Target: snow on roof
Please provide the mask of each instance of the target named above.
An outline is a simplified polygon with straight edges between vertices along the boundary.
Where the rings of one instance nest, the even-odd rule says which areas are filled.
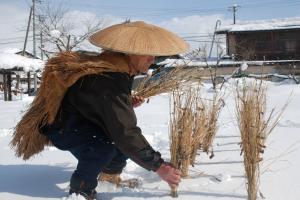
[[[167,67],[171,67],[186,66],[192,67],[196,66],[199,67],[216,66],[217,64],[222,66],[229,65],[240,65],[244,63],[246,63],[252,65],[260,65],[272,63],[276,63],[293,62],[300,62],[300,60],[276,60],[256,61],[242,61],[226,60],[222,60],[218,62],[217,60],[209,61],[200,61],[188,59],[167,59],[159,63],[156,64]]]
[[[217,32],[218,33],[231,32],[253,31],[257,31],[274,30],[293,29],[300,29],[300,17],[295,17],[297,18],[276,19],[270,20],[248,21],[232,25],[229,25],[221,27]]]
[[[202,67],[213,66],[217,65],[217,61],[201,61],[186,59],[167,59],[163,61],[157,64],[160,65],[164,65],[165,67],[169,67],[186,66],[195,66]],[[236,65],[244,63],[241,61],[225,60],[221,60],[223,61],[220,61],[219,65]],[[255,63],[259,65],[263,64],[260,62]],[[252,64],[249,60],[247,63]]]
[[[14,54],[22,50],[18,48],[3,48],[5,49],[1,49],[0,52],[1,53],[14,53]]]
[[[0,69],[8,69],[19,68],[23,68],[24,71],[35,71],[44,67],[45,62],[41,60],[37,59],[28,58],[23,56],[14,54],[12,53],[0,53]]]

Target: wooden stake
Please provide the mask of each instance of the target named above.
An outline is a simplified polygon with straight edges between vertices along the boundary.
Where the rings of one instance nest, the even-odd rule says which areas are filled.
[[[175,186],[170,186],[171,188],[171,197],[176,198],[178,198],[178,194],[177,189],[179,187]]]

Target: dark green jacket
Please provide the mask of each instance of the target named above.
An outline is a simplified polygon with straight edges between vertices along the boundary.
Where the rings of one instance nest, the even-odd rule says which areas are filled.
[[[133,109],[131,95],[131,86],[134,79],[125,73],[107,73],[103,75],[88,75],[81,78],[73,85],[68,90],[62,103],[60,111],[57,116],[54,126],[66,120],[71,115],[76,115],[82,117],[83,124],[86,119],[86,124],[91,123],[102,129],[102,131],[98,134],[104,134],[119,149],[126,155],[135,162],[146,169],[156,171],[163,161],[159,152],[154,151],[142,134],[140,129],[137,125],[137,121],[135,113]]]

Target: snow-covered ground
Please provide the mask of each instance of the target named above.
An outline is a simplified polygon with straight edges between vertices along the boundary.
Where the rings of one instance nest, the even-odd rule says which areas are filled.
[[[22,100],[10,102],[0,101],[0,200],[62,199],[67,195],[69,178],[76,165],[76,159],[68,153],[60,151],[53,147],[48,148],[41,154],[36,157],[25,162],[15,156],[9,145],[13,128],[22,115],[21,111],[32,101],[32,97],[24,96]],[[261,184],[260,191],[267,200],[300,200],[300,160],[299,156],[300,152],[300,85],[285,83],[268,83],[268,104],[269,108],[276,106],[279,110],[287,100],[292,91],[292,99],[282,117],[280,122],[268,139],[262,169]],[[210,160],[206,154],[201,153],[194,168],[190,167],[190,177],[181,181],[178,199],[200,200],[220,199],[218,200],[247,199],[242,159],[238,143],[240,139],[235,117],[234,96],[231,92],[232,86],[227,85],[226,104],[221,113],[219,121],[219,129],[214,144],[215,157]],[[137,177],[142,180],[142,185],[135,189],[117,189],[108,184],[100,184],[97,189],[99,199],[103,200],[118,199],[126,200],[137,199],[173,199],[169,196],[170,188],[166,183],[160,180],[156,174],[145,170],[130,161],[122,175],[123,178]],[[168,125],[169,121],[169,96],[165,94],[153,98],[147,103],[136,109],[139,125],[142,129],[145,136],[154,147],[161,152],[164,158],[169,159]],[[204,84],[204,95],[211,95],[211,84]]]

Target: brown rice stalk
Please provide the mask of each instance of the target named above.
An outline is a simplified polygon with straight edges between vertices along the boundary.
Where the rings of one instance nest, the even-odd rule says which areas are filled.
[[[170,115],[170,144],[171,162],[177,169],[181,170],[182,178],[188,176],[188,170],[190,163],[190,156],[192,143],[193,125],[194,119],[193,110],[193,106],[195,99],[191,88],[185,92],[175,91],[173,93],[173,103],[172,112]],[[177,197],[177,188],[171,186],[171,197]]]
[[[200,73],[198,69],[194,69],[182,67],[177,67],[172,70],[162,75],[158,79],[154,80],[149,77],[142,81],[135,90],[134,93],[135,95],[140,96],[144,98],[147,98],[158,95],[158,94],[171,92],[180,86],[180,85],[200,77]]]
[[[207,132],[207,123],[206,109],[207,108],[198,106],[196,109],[194,120],[194,130],[192,142],[192,148],[190,156],[190,163],[193,167],[194,166],[197,154],[197,152]]]
[[[203,109],[202,113],[205,117],[204,116],[202,120],[206,120],[204,127],[201,129],[205,129],[203,131],[204,135],[202,136],[201,137],[200,148],[205,152],[208,154],[211,153],[210,158],[214,157],[212,146],[218,127],[217,124],[219,115],[221,111],[224,106],[224,102],[222,96],[218,95],[220,94],[215,94],[212,100],[201,101],[199,106]]]
[[[275,117],[274,114],[274,108],[271,112],[269,116],[266,116],[266,86],[259,81],[251,83],[244,83],[241,92],[237,86],[236,95],[236,104],[237,116],[239,127],[241,134],[241,154],[243,154],[245,171],[247,179],[246,181],[246,185],[248,196],[248,200],[256,200],[259,188],[260,170],[260,163],[263,159],[262,156],[266,147],[265,142],[267,137],[278,123],[280,116],[287,105],[287,103]]]
[[[205,112],[206,108],[201,105],[197,105],[200,104],[197,102],[201,101],[200,96],[200,83],[198,83],[198,86],[195,92],[194,97],[195,98],[194,107],[195,107],[194,112],[193,132],[192,139],[192,143],[190,155],[190,165],[194,166],[197,154],[197,152],[205,135],[207,132],[207,125],[206,114]]]

